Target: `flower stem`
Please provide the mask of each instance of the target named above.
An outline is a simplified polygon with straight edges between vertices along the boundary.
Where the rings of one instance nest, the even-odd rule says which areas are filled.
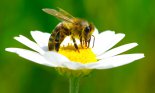
[[[70,77],[69,84],[69,90],[70,92],[68,93],[78,93],[79,89],[79,85],[80,77]]]

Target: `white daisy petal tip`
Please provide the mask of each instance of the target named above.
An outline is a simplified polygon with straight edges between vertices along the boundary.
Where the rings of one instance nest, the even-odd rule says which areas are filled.
[[[138,43],[136,42],[131,43],[134,45],[132,46],[138,46]]]
[[[131,43],[127,44],[114,48],[110,50],[105,53],[102,54],[96,57],[99,59],[101,59],[110,57],[120,54],[133,48],[137,46],[139,44],[135,43]]]
[[[5,48],[5,51],[10,52],[17,53],[19,48],[15,48],[11,47],[12,48]]]
[[[19,37],[20,36],[15,36],[14,38],[16,41]]]
[[[5,48],[5,51],[10,52],[15,52],[15,50],[11,48]]]
[[[44,33],[38,30],[33,30],[29,32],[31,33],[29,34],[34,35],[32,34],[37,35],[39,33]]]
[[[44,46],[45,48],[48,44],[48,42],[50,35],[49,33],[43,32],[36,30],[34,31],[32,31],[30,32],[32,37],[34,40],[39,46],[40,47],[44,50]]]
[[[117,33],[119,34],[115,34],[122,39],[126,36],[125,35],[124,33]]]
[[[37,31],[30,31],[30,33],[31,35],[35,33],[35,32],[39,32]]]
[[[100,61],[95,63],[91,63],[87,65],[87,68],[94,69],[108,69],[117,67],[125,65],[133,62],[137,60],[141,59],[145,57],[143,53],[137,53],[135,54],[127,54],[119,55],[112,57],[100,60]]]
[[[5,50],[9,52],[11,52],[15,53],[19,56],[33,62],[44,65],[52,67],[56,67],[56,65],[55,64],[48,61],[40,54],[36,52],[24,49],[20,48],[6,48]]]
[[[122,55],[122,60],[124,60],[124,61],[122,61],[121,60],[117,62],[114,62],[111,64],[111,66],[114,66],[110,68],[113,68],[113,67],[119,67],[119,66],[127,65],[127,64],[134,62],[145,57],[143,53],[137,53],[137,54],[124,54],[124,55]],[[118,55],[118,56],[121,56],[121,55]],[[121,59],[121,57],[120,58]],[[117,59],[116,59],[117,60]],[[118,60],[119,60],[119,59]]]
[[[101,32],[109,32],[115,34],[115,31],[111,30],[106,30]]]
[[[117,67],[125,65],[136,61],[145,57],[143,53],[139,53],[135,54],[125,54],[127,55],[131,55],[132,58],[128,58],[127,60],[129,61],[123,61],[125,62],[122,61],[121,63],[121,61],[113,64],[113,67]],[[132,57],[132,55],[133,55],[133,56]]]
[[[36,32],[40,32],[42,31],[36,30],[31,30],[30,33]]]
[[[141,53],[139,53],[139,59],[146,57],[145,56],[145,54]]]
[[[18,41],[24,38],[26,38],[22,35],[18,35],[20,36],[15,36],[14,39]]]
[[[14,39],[21,43],[34,50],[42,54],[44,53],[43,49],[41,49],[41,47],[37,44],[29,39],[22,35],[19,35],[19,37],[14,37]]]

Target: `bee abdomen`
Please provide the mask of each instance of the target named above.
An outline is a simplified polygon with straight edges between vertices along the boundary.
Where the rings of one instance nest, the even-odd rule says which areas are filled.
[[[48,46],[49,51],[55,50],[53,51],[59,51],[60,45],[66,36],[70,35],[70,33],[68,29],[63,26],[63,24],[59,24],[54,30],[49,39]]]

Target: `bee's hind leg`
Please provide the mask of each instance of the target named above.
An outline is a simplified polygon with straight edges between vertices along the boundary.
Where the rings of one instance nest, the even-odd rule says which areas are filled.
[[[78,51],[79,52],[80,52],[75,39],[73,36],[72,38],[74,45],[74,46]]]

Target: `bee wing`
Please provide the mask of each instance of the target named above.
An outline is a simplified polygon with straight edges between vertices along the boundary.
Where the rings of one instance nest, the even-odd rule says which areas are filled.
[[[56,17],[61,20],[73,23],[72,17],[73,18],[70,14],[65,11],[61,9],[60,10],[59,8],[60,12],[56,10],[47,8],[43,9],[42,10],[47,13]]]
[[[75,18],[73,16],[66,11],[60,8],[58,8],[61,13],[66,16],[70,18]]]

